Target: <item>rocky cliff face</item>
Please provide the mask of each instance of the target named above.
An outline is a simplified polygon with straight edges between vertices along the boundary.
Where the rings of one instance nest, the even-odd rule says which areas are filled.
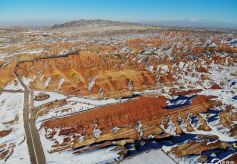
[[[165,124],[169,120],[175,124],[176,128],[176,133],[179,135],[183,133],[180,127],[178,119],[180,117],[189,122],[187,113],[195,115],[198,115],[199,112],[205,112],[211,107],[210,98],[212,97],[204,96],[197,96],[193,99],[193,103],[189,106],[178,108],[175,110],[169,110],[164,108],[167,106],[165,97],[152,98],[150,97],[141,97],[137,99],[130,101],[109,106],[67,117],[63,118],[60,118],[44,122],[42,125],[47,132],[46,136],[48,139],[52,139],[56,133],[56,129],[60,129],[58,135],[63,136],[72,136],[75,140],[65,143],[71,145],[73,142],[73,147],[76,148],[99,142],[103,142],[112,140],[127,139],[127,138],[134,139],[145,138],[146,140],[149,136],[158,137],[162,137],[161,133],[164,132],[167,127]],[[77,138],[78,135],[84,136],[83,141]],[[96,128],[99,133],[98,136],[95,136],[95,132]],[[201,121],[202,117],[199,116]],[[164,129],[161,128],[163,125]],[[118,129],[115,131],[116,127]],[[202,126],[205,124],[201,124]]]
[[[67,57],[63,57],[48,59],[41,59],[30,62],[25,62],[18,65],[18,74],[24,77],[32,77],[33,81],[30,86],[32,88],[42,90],[46,90],[59,91],[67,94],[82,95],[90,95],[105,96],[109,97],[118,96],[129,95],[131,90],[140,90],[150,88],[154,88],[156,83],[155,75],[144,69],[144,64],[138,64],[128,59],[118,57],[118,58],[111,57],[105,56],[99,56],[93,53],[85,52],[80,52],[79,54],[75,54]],[[130,81],[130,89],[128,86]]]

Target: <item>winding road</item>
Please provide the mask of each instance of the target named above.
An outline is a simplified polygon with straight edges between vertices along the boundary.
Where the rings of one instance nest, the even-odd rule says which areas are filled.
[[[27,86],[26,86],[19,75],[15,72],[15,74],[18,80],[23,87],[24,89],[24,105],[23,114],[24,124],[27,142],[30,158],[32,164],[45,164],[46,162],[43,149],[41,143],[37,128],[36,129],[35,120],[35,111],[33,110],[32,101],[33,101],[31,97],[30,98],[31,93]]]

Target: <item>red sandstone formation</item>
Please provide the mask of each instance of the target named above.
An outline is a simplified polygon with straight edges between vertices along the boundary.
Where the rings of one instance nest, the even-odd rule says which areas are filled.
[[[170,152],[175,154],[178,157],[183,157],[189,155],[196,154],[200,154],[204,151],[205,151],[217,148],[221,149],[225,149],[230,146],[230,145],[224,142],[220,141],[213,143],[207,144],[207,142],[196,142],[192,141],[190,142],[179,146],[173,147],[170,151]]]
[[[113,127],[134,127],[139,120],[144,124],[151,125],[155,125],[159,126],[164,118],[174,119],[179,116],[183,117],[187,117],[187,112],[195,114],[202,112],[206,112],[210,106],[209,101],[211,97],[205,96],[196,96],[193,100],[192,104],[188,106],[179,108],[175,110],[171,110],[165,109],[166,105],[166,98],[162,97],[154,98],[146,97],[142,97],[123,103],[108,106],[86,112],[84,112],[63,118],[59,118],[47,121],[41,125],[47,129],[50,128],[52,129],[61,127],[60,135],[64,135],[75,134],[77,133],[90,136],[92,132],[95,125],[96,124],[98,128],[102,130],[102,134],[110,133]]]
[[[67,57],[56,58],[50,59],[41,59],[31,62],[26,62],[19,64],[18,69],[18,74],[22,76],[27,76],[32,77],[40,72],[44,77],[42,80],[38,79],[31,83],[31,87],[38,89],[55,90],[58,88],[58,84],[61,78],[66,79],[59,90],[68,94],[83,95],[94,94],[98,94],[100,90],[104,91],[105,95],[113,97],[113,93],[114,94],[121,92],[128,92],[128,84],[131,80],[133,85],[132,88],[134,90],[139,90],[149,88],[154,88],[156,83],[155,76],[144,69],[142,64],[138,64],[124,59],[116,59],[108,57],[103,57],[90,53],[86,52],[82,52],[77,55],[71,55]],[[52,79],[46,87],[44,83],[48,78]],[[94,80],[94,85],[89,83],[93,83]],[[39,76],[36,78],[40,78]],[[88,86],[93,85],[90,87]]]
[[[173,96],[179,96],[177,95],[184,96],[186,95],[198,93],[202,91],[202,89],[192,89],[194,90],[180,91],[174,91],[170,94]]]
[[[219,85],[215,84],[213,84],[210,89],[222,89]]]
[[[12,129],[8,130],[6,130],[0,131],[0,137],[4,137],[11,133],[12,131]]]

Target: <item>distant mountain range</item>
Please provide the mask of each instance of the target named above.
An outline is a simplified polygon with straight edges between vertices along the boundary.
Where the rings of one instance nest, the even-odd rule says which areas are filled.
[[[143,25],[138,23],[123,22],[117,21],[105,20],[97,19],[93,20],[89,20],[81,19],[81,20],[66,22],[67,23],[57,24],[54,25],[50,28],[64,28],[75,27],[92,26],[115,26],[132,25]]]
[[[56,24],[51,27],[52,29],[59,28],[79,27],[92,26],[134,26],[132,25],[141,26],[156,26],[175,27],[194,28],[199,28],[218,29],[237,29],[237,24],[225,22],[221,22],[205,19],[192,19],[194,20],[186,19],[182,20],[166,21],[150,21],[137,23],[125,22],[118,21],[104,20],[98,19],[92,20],[80,19],[82,20],[72,21],[60,24]]]
[[[0,23],[0,28],[11,28],[15,29],[24,28],[31,28],[48,27],[53,29],[62,28],[77,27],[96,26],[100,27],[105,26],[157,26],[170,27],[190,28],[194,28],[215,29],[231,29],[236,30],[237,28],[237,23],[222,22],[206,19],[189,19],[177,20],[149,21],[139,21],[135,23],[132,22],[116,21],[97,19],[92,20],[80,19],[82,20],[71,21],[63,23],[60,22],[62,21],[53,21],[47,22],[49,21],[43,22],[30,22],[32,23],[27,22],[17,25],[5,25]],[[53,24],[56,23],[58,24]]]

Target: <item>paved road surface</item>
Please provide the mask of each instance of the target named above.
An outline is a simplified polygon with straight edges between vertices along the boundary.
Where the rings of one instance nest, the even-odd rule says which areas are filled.
[[[31,105],[29,104],[33,104],[29,101],[33,101],[30,97],[31,92],[29,91],[27,86],[23,83],[22,79],[16,74],[16,76],[18,80],[24,88],[24,105],[23,114],[24,124],[26,135],[27,143],[30,155],[30,159],[32,164],[44,164],[46,163],[44,154],[40,139],[35,123],[35,112],[31,110],[34,108],[29,106]]]
[[[145,164],[143,163],[150,164],[176,164],[176,162],[174,161],[160,149],[156,149],[158,150],[152,150],[148,152],[144,152],[140,154],[129,159],[126,159],[121,162],[121,164]]]

